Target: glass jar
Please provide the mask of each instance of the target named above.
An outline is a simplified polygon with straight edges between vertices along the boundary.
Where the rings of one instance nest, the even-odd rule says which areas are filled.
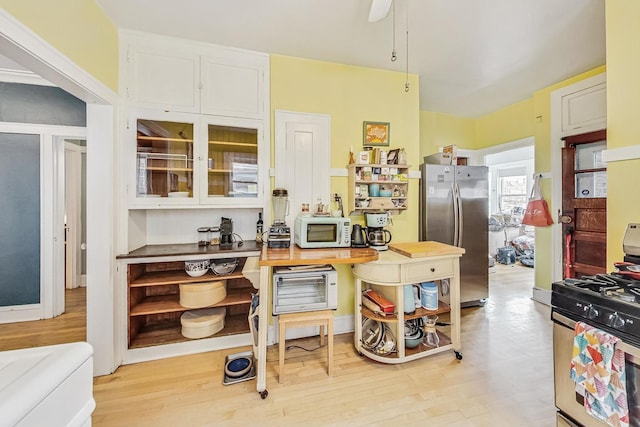
[[[402,164],[403,165],[407,163],[407,154],[405,150],[401,148],[398,154],[398,164]]]

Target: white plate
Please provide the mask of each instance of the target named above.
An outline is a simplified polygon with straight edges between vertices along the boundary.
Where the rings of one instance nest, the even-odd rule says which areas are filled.
[[[189,196],[189,192],[169,192],[168,195],[168,197],[175,198],[186,198]]]

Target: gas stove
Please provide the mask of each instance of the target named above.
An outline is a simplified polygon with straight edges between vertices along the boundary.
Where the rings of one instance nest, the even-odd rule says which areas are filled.
[[[627,278],[622,275],[613,273],[614,274],[601,274],[576,279],[568,278],[553,284],[551,301],[553,309],[564,314],[572,315],[576,320],[582,320],[599,327],[615,331],[618,335],[622,333],[631,337],[636,341],[640,341],[640,281]]]

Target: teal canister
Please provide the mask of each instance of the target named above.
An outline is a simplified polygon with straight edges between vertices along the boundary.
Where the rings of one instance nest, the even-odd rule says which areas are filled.
[[[369,196],[372,197],[379,197],[379,191],[380,187],[379,184],[369,184]]]
[[[413,285],[404,285],[403,290],[403,308],[405,314],[413,314],[415,311],[415,300],[414,296]]]

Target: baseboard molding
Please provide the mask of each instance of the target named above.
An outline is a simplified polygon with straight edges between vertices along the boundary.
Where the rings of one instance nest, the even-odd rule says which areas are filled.
[[[551,306],[551,290],[547,289],[542,289],[537,287],[533,287],[532,290],[532,299],[537,302],[539,302],[548,306]]]
[[[334,317],[334,335],[354,332],[354,315],[352,314],[339,316]],[[299,327],[288,329],[286,332],[286,339],[294,339],[308,337],[318,335],[319,331],[318,327]],[[273,340],[267,340],[272,344],[279,342],[278,329],[277,321],[274,326],[270,327],[269,336],[273,338]]]
[[[0,324],[40,320],[42,313],[42,308],[40,304],[28,304],[30,305],[9,306],[0,308]]]

